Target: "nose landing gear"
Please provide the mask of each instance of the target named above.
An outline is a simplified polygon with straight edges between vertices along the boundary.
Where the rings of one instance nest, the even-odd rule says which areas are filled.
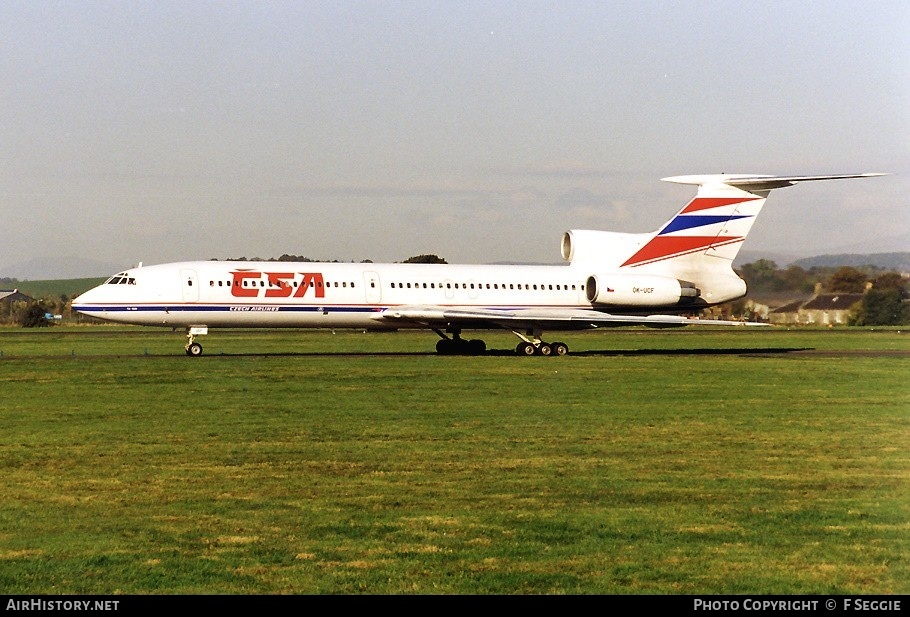
[[[186,353],[188,356],[195,357],[201,356],[203,352],[203,348],[201,344],[195,341],[196,336],[206,335],[208,332],[207,326],[195,326],[187,328],[187,342],[185,346]]]

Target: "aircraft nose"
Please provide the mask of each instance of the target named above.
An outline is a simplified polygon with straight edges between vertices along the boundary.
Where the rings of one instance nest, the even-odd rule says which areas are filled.
[[[73,301],[74,304],[81,303],[85,303],[87,299],[92,295],[92,292],[97,288],[92,288],[81,293],[74,298]]]
[[[99,287],[94,287],[76,296],[72,301],[73,308],[77,310],[84,308],[93,302],[97,301]]]

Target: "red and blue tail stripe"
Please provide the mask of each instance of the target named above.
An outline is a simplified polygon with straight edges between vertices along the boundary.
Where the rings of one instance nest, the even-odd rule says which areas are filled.
[[[739,196],[735,197],[697,197],[688,204],[633,255],[624,262],[621,266],[636,266],[681,256],[735,243],[742,242],[757,212],[741,213],[739,206],[744,203],[757,200],[762,203],[764,198],[756,196]],[[732,233],[730,223],[744,219],[745,227],[740,234]]]

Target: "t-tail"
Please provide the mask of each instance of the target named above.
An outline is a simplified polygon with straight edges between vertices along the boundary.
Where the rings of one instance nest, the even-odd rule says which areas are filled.
[[[734,174],[670,176],[663,181],[699,186],[696,196],[658,230],[652,233],[638,234],[577,230],[567,232],[563,240],[563,256],[573,264],[596,265],[602,271],[612,271],[627,281],[672,279],[680,283],[682,291],[681,305],[711,305],[736,299],[745,295],[747,286],[733,271],[732,264],[763,206],[771,190],[806,181],[872,177],[887,174],[865,173],[857,174],[806,176],[775,176]],[[592,276],[588,283],[588,296],[593,302],[601,295],[598,291],[598,277]]]

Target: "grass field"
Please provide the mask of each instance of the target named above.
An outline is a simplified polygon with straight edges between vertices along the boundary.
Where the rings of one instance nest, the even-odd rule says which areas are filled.
[[[910,335],[898,330],[619,331],[561,336],[574,352],[565,358],[518,358],[496,352],[484,357],[440,357],[430,353],[436,336],[425,333],[380,334],[279,331],[216,331],[202,339],[207,356],[186,358],[183,334],[151,329],[87,327],[0,331],[0,495],[0,592],[12,594],[534,593],[687,594],[731,593],[826,594],[910,594]],[[498,334],[484,336],[494,350],[512,349],[515,338]]]

